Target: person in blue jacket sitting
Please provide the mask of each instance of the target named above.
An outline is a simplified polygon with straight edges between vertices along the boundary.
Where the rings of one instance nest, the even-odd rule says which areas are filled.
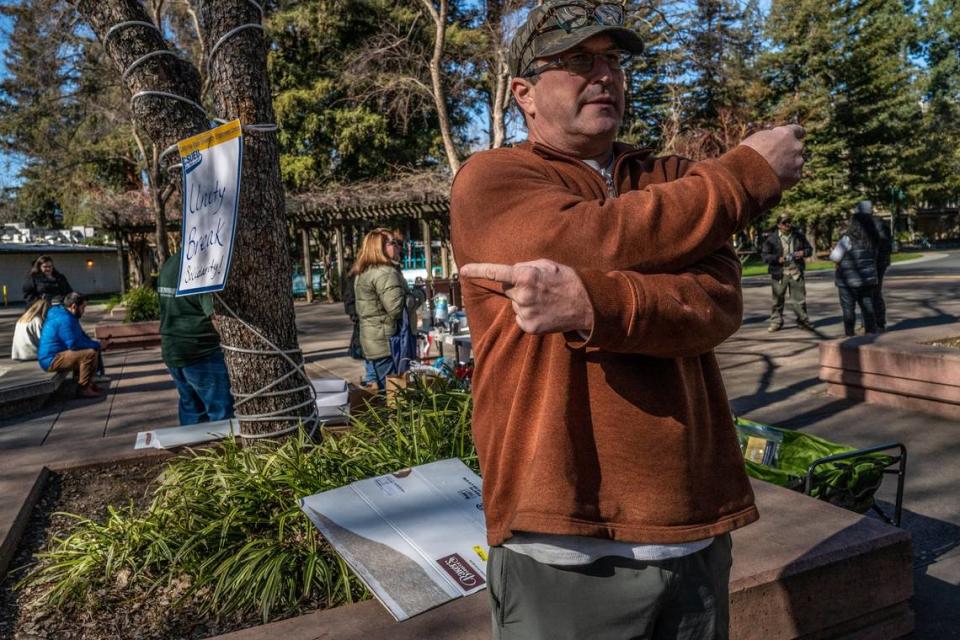
[[[64,297],[62,306],[52,306],[49,311],[41,333],[38,351],[38,361],[41,368],[49,372],[73,371],[75,380],[78,385],[78,395],[85,397],[97,397],[103,392],[95,383],[94,377],[100,358],[101,343],[88,337],[84,332],[79,321],[86,309],[86,297],[76,292],[71,292]]]

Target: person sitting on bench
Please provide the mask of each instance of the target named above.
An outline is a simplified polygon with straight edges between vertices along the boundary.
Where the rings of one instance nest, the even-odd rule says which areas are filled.
[[[54,306],[49,311],[41,333],[38,360],[42,369],[49,372],[73,371],[75,380],[78,385],[78,395],[85,397],[97,397],[103,392],[96,384],[94,378],[100,358],[101,343],[88,337],[84,332],[79,321],[86,309],[86,297],[76,292],[71,292],[64,297],[62,306]]]
[[[22,361],[36,360],[42,327],[51,305],[48,299],[38,298],[16,322],[13,340],[11,347],[11,359]]]

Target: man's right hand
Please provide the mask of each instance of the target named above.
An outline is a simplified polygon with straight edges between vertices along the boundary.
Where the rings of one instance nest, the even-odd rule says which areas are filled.
[[[755,150],[765,159],[780,179],[781,189],[786,190],[797,184],[800,180],[804,161],[802,154],[804,147],[802,140],[806,134],[803,126],[792,124],[758,132],[743,140],[742,144]]]

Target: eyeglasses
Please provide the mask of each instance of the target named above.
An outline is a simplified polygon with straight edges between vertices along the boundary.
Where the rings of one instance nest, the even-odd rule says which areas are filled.
[[[402,247],[402,243],[394,240],[390,240],[385,243],[385,245],[389,246]]]
[[[612,50],[598,53],[582,52],[576,52],[559,56],[543,65],[529,70],[522,74],[522,78],[530,78],[551,69],[564,69],[571,73],[583,75],[590,73],[593,69],[599,56],[603,58],[611,71],[622,71],[632,58],[632,54],[625,50]]]
[[[622,26],[624,22],[624,9],[622,5],[614,3],[593,4],[588,2],[577,2],[554,7],[547,11],[531,30],[526,42],[518,55],[518,59],[522,60],[526,51],[538,36],[553,30],[561,29],[569,34],[575,29],[584,28],[592,23],[611,26]],[[551,19],[555,22],[549,25]]]

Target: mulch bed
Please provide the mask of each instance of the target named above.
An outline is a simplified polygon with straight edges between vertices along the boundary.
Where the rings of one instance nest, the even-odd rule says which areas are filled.
[[[6,578],[0,585],[0,639],[31,640],[125,640],[129,639],[148,640],[202,639],[263,623],[257,615],[235,616],[216,621],[201,613],[189,601],[171,609],[170,604],[182,594],[185,584],[131,594],[130,589],[124,590],[122,598],[112,592],[92,593],[88,606],[78,605],[67,610],[51,611],[42,609],[39,592],[29,589],[15,590],[14,585],[24,575],[26,566],[34,562],[35,554],[44,550],[53,537],[63,534],[74,521],[56,512],[66,512],[101,520],[107,515],[107,505],[120,506],[132,502],[140,508],[150,503],[153,482],[162,470],[165,460],[156,459],[134,463],[69,471],[51,476],[27,526]]]
[[[949,338],[945,338],[923,343],[928,345],[945,347],[952,348],[960,348],[960,337],[953,337]]]

